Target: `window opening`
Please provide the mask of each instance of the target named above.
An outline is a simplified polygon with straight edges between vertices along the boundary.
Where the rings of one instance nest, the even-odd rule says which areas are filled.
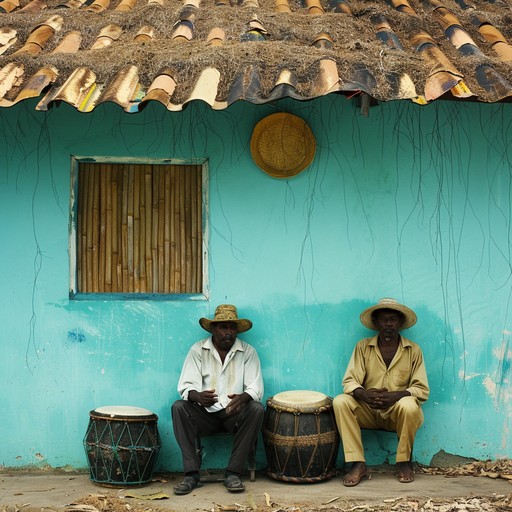
[[[203,294],[203,165],[183,165],[151,163],[128,163],[94,162],[89,161],[77,161],[76,196],[76,265],[75,278],[71,288],[75,293],[124,294]]]

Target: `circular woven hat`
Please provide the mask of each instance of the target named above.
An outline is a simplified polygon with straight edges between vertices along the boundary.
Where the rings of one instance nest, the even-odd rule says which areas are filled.
[[[214,317],[212,320],[203,317],[199,319],[199,324],[206,330],[211,333],[213,332],[213,323],[226,322],[232,322],[237,323],[238,333],[242,333],[247,331],[252,328],[252,321],[247,319],[242,319],[238,318],[238,314],[236,306],[229,304],[221,304],[216,308]]]
[[[363,325],[372,330],[376,330],[376,329],[373,323],[372,315],[374,311],[381,309],[389,309],[397,311],[403,314],[404,318],[404,324],[402,325],[402,329],[406,329],[412,327],[417,322],[417,316],[413,310],[392,298],[381,298],[377,304],[366,309],[360,314],[360,320]]]
[[[315,137],[310,128],[304,120],[294,115],[286,113],[276,113],[264,118],[257,123],[253,131],[250,144],[252,157],[255,163],[265,172],[274,178],[286,178],[294,176],[306,168],[312,161],[315,155],[316,145]]]

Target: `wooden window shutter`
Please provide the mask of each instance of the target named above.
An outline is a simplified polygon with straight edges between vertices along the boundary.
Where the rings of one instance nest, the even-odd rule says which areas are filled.
[[[120,293],[193,294],[202,292],[202,165],[176,165],[101,163],[79,162],[78,172],[77,239],[77,292],[88,293]]]

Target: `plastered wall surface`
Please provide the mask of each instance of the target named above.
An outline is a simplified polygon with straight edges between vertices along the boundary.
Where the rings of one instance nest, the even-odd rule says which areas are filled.
[[[154,103],[135,116],[107,104],[83,115],[64,104],[46,113],[36,112],[31,101],[0,111],[0,267],[2,271],[0,302],[0,383],[0,421],[2,433],[0,467],[42,466],[84,468],[87,464],[82,443],[89,419],[89,411],[99,406],[121,404],[148,408],[158,415],[162,446],[157,469],[179,471],[182,462],[171,430],[170,405],[177,397],[176,386],[182,362],[190,345],[208,334],[197,324],[200,316],[212,317],[218,303],[236,303],[242,316],[252,319],[254,328],[240,337],[257,347],[263,365],[266,398],[284,390],[311,389],[333,396],[341,392],[341,377],[356,340],[372,334],[359,323],[359,312],[382,297],[394,297],[416,310],[419,323],[404,334],[423,346],[432,392],[424,408],[426,420],[415,442],[415,458],[426,465],[438,450],[481,459],[510,457],[511,377],[510,334],[512,330],[510,295],[512,290],[511,211],[512,106],[448,103],[419,107],[405,102],[378,105],[364,118],[348,99],[331,96],[308,103],[287,102],[257,107],[242,103],[218,113],[197,102],[181,113],[170,113]],[[209,239],[208,244],[209,300],[69,300],[70,157],[77,155],[149,158],[208,159]],[[316,137],[316,158],[309,168],[290,180],[275,179],[262,172],[251,159],[249,144],[253,127],[263,116],[283,110],[305,118]],[[368,438],[368,462],[394,462],[394,438]],[[229,447],[222,443],[207,445],[206,462],[215,468],[224,465]],[[266,460],[260,442],[258,460],[261,467]]]

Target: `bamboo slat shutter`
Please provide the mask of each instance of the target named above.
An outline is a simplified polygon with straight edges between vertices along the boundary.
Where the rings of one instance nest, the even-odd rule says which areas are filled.
[[[202,169],[200,165],[120,164],[80,162],[78,174],[77,240],[77,284],[80,293],[202,293]]]

